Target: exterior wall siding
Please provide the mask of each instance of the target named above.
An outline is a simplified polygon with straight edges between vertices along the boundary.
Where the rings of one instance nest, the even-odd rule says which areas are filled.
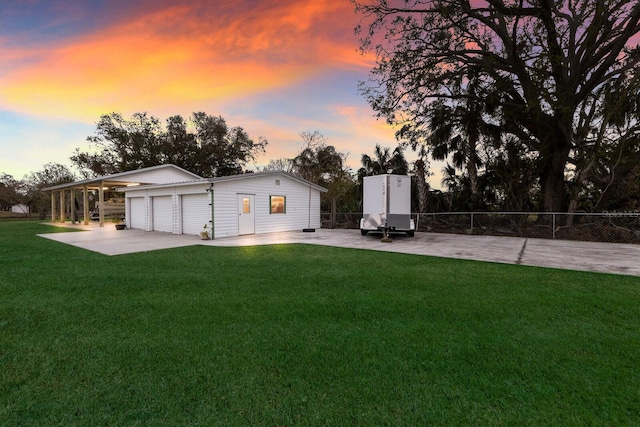
[[[215,229],[215,238],[234,236],[238,236],[238,194],[255,194],[255,234],[283,231],[301,230],[310,226],[314,228],[320,228],[320,193],[317,189],[311,188],[311,218],[309,218],[309,186],[282,176],[248,177],[242,180],[215,182],[214,187]],[[286,196],[286,214],[270,214],[270,197],[272,196]],[[281,185],[275,185],[277,180]]]

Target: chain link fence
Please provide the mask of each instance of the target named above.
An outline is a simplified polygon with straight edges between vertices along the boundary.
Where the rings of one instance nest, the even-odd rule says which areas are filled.
[[[627,212],[575,213],[491,212],[413,213],[412,217],[416,224],[417,231],[425,232],[522,237],[635,244],[640,244],[640,211]],[[323,228],[359,229],[360,213],[321,213]]]

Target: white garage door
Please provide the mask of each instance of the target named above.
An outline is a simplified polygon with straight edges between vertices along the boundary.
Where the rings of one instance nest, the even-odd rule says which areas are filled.
[[[129,205],[129,226],[134,229],[146,229],[145,220],[146,215],[144,197],[137,197],[128,199]]]
[[[153,231],[173,232],[173,227],[172,200],[171,196],[157,196],[152,198],[153,214]]]
[[[182,195],[182,230],[183,234],[188,234],[197,235],[202,231],[205,224],[209,227],[210,214],[211,208],[209,204],[209,194],[198,194]]]

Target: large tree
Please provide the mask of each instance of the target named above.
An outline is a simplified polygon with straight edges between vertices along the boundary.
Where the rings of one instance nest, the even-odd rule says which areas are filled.
[[[96,135],[86,138],[95,149],[93,152],[81,152],[78,148],[71,160],[85,176],[91,176],[109,174],[163,164],[171,163],[205,177],[211,177],[243,173],[246,165],[259,153],[264,151],[267,144],[266,139],[260,137],[256,143],[242,127],[230,127],[222,117],[209,115],[202,112],[195,112],[188,122],[179,115],[168,118],[164,128],[159,119],[144,113],[135,113],[131,119],[125,119],[122,115],[115,113],[101,116],[96,128]]]
[[[268,164],[260,170],[264,172],[271,171],[284,171],[282,172],[292,173],[294,168],[294,164],[293,159],[289,158],[280,158],[276,159],[271,159]]]
[[[8,209],[13,205],[23,203],[27,203],[27,198],[25,186],[23,181],[17,180],[10,174],[0,173],[0,210]]]
[[[339,151],[332,145],[327,145],[327,140],[320,132],[316,131],[305,131],[300,134],[302,141],[302,146],[298,154],[292,161],[292,172],[297,175],[307,180],[327,188],[329,192],[321,194],[321,209],[328,212],[331,208],[331,200],[335,199],[338,206],[345,206],[352,195],[353,181],[350,171],[343,166],[348,154]]]
[[[493,128],[500,130],[502,144],[517,140],[522,147],[517,150],[535,159],[539,185],[545,211],[559,211],[567,208],[568,197],[565,174],[571,171],[574,182],[578,183],[591,173],[600,158],[604,138],[617,124],[618,115],[611,112],[610,108],[625,108],[610,100],[614,88],[623,99],[637,99],[639,50],[630,40],[640,32],[640,2],[632,0],[374,0],[366,4],[355,1],[357,10],[364,14],[362,50],[376,52],[377,64],[370,74],[370,82],[362,84],[362,91],[377,114],[402,127],[399,135],[414,145],[432,144],[430,123],[444,103],[458,117],[455,121],[468,143],[483,142],[477,132]],[[637,126],[632,123],[628,128],[637,133]]]
[[[321,185],[329,183],[343,171],[343,163],[346,159],[346,154],[340,152],[332,145],[327,145],[327,139],[317,130],[312,132],[308,131],[302,132],[300,135],[303,145],[299,153],[293,160],[293,172],[303,178],[307,180]]]

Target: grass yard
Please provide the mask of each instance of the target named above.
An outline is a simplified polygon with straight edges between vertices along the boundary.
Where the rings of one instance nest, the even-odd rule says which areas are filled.
[[[36,233],[63,231],[31,221],[0,222],[0,425],[464,425],[638,425],[640,421],[640,278],[304,245],[236,248],[194,247],[109,257],[38,237]]]

